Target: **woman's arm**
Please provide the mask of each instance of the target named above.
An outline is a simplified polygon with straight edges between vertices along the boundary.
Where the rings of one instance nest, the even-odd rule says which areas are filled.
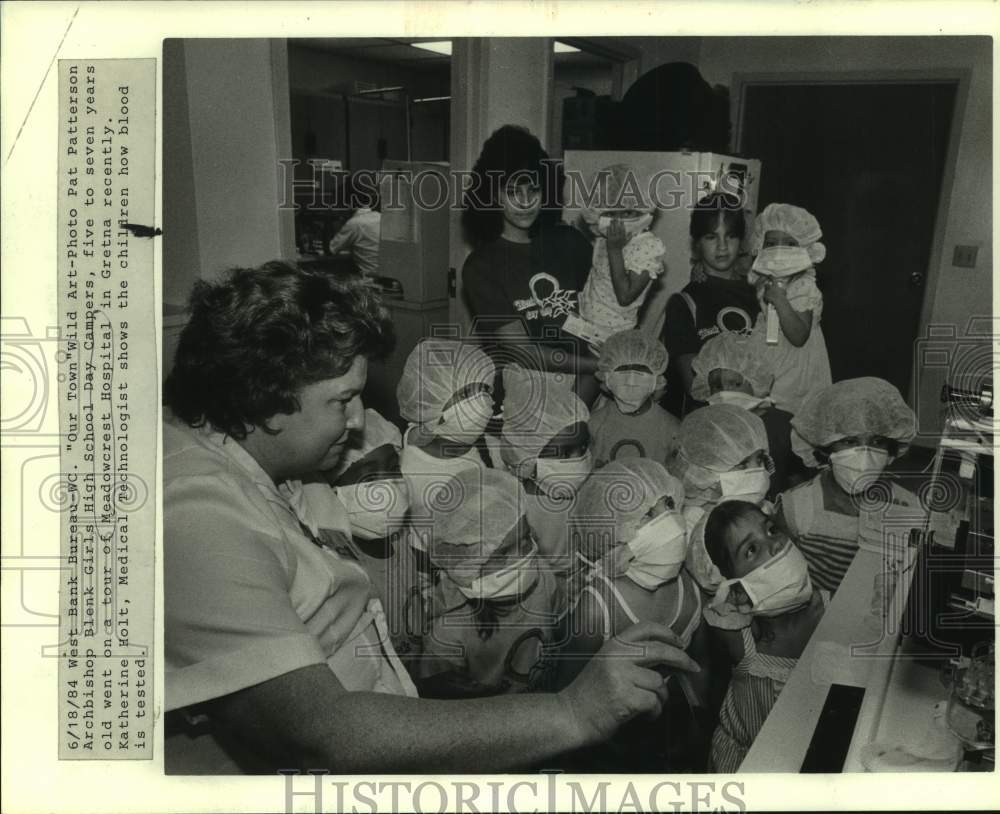
[[[644,622],[625,631],[591,660],[572,684],[557,694],[534,693],[455,701],[438,701],[367,692],[348,692],[325,664],[302,668],[211,702],[210,715],[282,768],[326,769],[336,773],[501,771],[532,765],[551,756],[607,739],[622,723],[640,714],[659,714],[665,695],[663,678],[649,666],[664,665],[676,670],[697,671],[698,666],[679,649],[676,636],[666,627]]]

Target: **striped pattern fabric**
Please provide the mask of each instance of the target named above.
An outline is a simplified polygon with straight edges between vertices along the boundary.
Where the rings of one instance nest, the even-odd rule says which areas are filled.
[[[713,735],[709,760],[709,772],[732,773],[738,770],[755,738],[780,694],[798,659],[773,656],[757,652],[751,629],[747,627],[742,630],[744,656],[734,668],[729,686],[720,711],[719,723]]]
[[[815,587],[834,593],[839,586],[859,547],[859,518],[827,510],[824,505],[821,475],[806,483],[788,490],[780,496],[780,505],[791,532],[808,563],[810,576]]]

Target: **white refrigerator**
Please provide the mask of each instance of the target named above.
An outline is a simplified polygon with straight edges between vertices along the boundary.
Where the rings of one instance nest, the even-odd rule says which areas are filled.
[[[651,289],[640,327],[658,336],[662,328],[664,310],[669,297],[684,287],[690,279],[691,263],[691,242],[689,234],[690,211],[695,202],[716,189],[741,194],[747,217],[747,237],[757,208],[761,161],[707,152],[646,152],[567,150],[564,157],[564,168],[566,172],[564,222],[580,226],[581,190],[592,188],[597,172],[611,165],[623,163],[631,166],[642,189],[647,192],[658,211],[650,230],[665,244],[665,272],[660,285]]]

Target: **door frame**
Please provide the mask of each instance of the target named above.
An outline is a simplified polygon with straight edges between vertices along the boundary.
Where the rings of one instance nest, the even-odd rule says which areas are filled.
[[[767,85],[844,85],[867,84],[883,85],[900,84],[957,84],[944,162],[938,203],[935,214],[933,232],[921,301],[917,337],[925,333],[930,322],[933,300],[930,292],[936,292],[944,260],[944,239],[955,179],[961,125],[964,120],[972,72],[970,68],[918,70],[788,72],[734,72],[731,100],[731,119],[734,124],[733,142],[736,153],[742,154],[744,127],[743,117],[746,107],[746,92],[749,87]],[[907,403],[916,405],[918,377],[911,375]]]

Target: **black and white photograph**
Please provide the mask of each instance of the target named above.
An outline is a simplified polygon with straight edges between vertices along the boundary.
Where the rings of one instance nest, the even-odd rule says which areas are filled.
[[[554,771],[611,774],[994,771],[992,167],[992,43],[989,37],[515,37],[375,38],[166,39],[163,53],[165,770],[169,773],[474,773]]]

